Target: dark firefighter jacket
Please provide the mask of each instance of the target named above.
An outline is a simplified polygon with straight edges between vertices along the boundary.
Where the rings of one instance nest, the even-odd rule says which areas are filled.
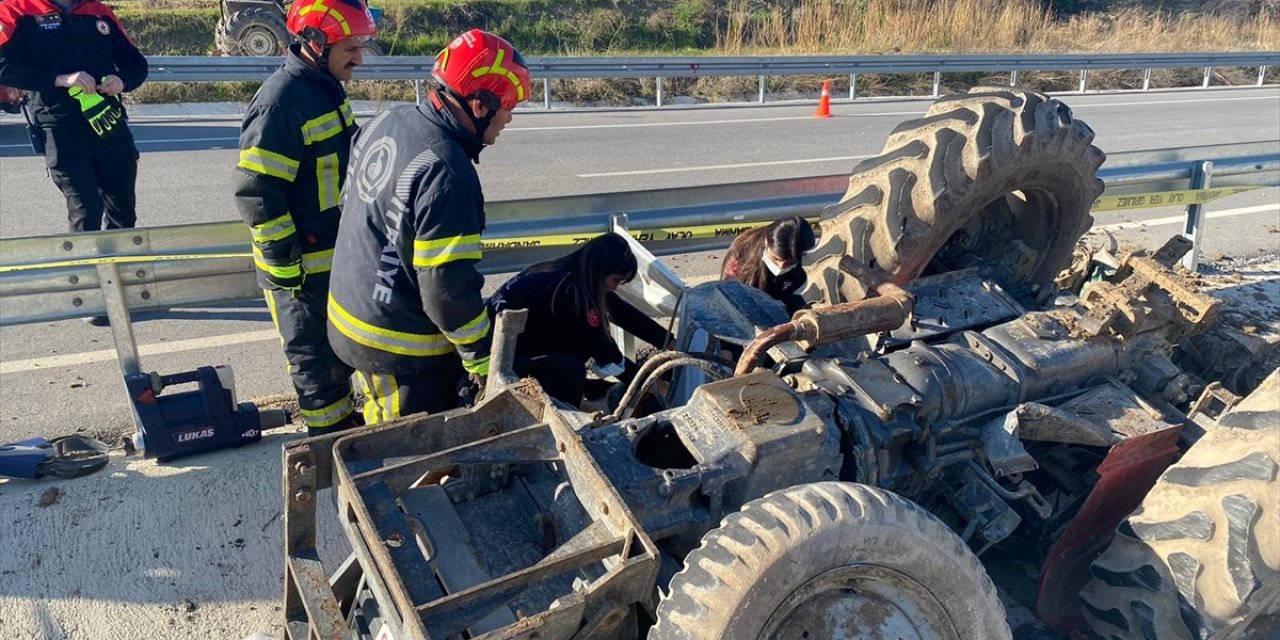
[[[254,258],[260,285],[266,288],[293,287],[300,283],[302,274],[328,272],[331,266],[340,217],[340,195],[352,141],[359,130],[342,84],[301,59],[297,43],[291,46],[283,65],[265,81],[247,108],[240,135],[240,154],[234,177],[236,203],[242,218],[252,229]]]
[[[733,240],[723,259],[721,278],[735,280],[765,292],[771,297],[784,303],[789,315],[808,306],[799,293],[807,282],[807,275],[803,268],[799,265],[779,275],[775,276],[761,265],[754,281],[746,275],[743,266],[750,261],[758,262],[762,260],[765,243],[762,237],[766,232],[766,227],[761,227],[744,232]]]
[[[623,364],[623,355],[612,338],[600,329],[600,313],[595,307],[582,304],[581,288],[575,273],[565,270],[535,272],[522,272],[504,284],[490,299],[489,303],[495,315],[505,309],[529,309],[526,325],[517,342],[516,361],[552,354],[570,355],[585,361],[590,358],[600,365]],[[612,292],[607,294],[609,320],[625,331],[659,348],[664,346],[666,331],[657,323]]]
[[[0,84],[32,92],[29,106],[34,122],[39,126],[48,128],[71,122],[84,123],[84,133],[93,135],[76,100],[63,88],[55,87],[55,79],[59,75],[83,71],[90,74],[99,82],[107,75],[116,75],[124,82],[124,91],[131,91],[145,82],[149,66],[109,7],[95,0],[83,0],[64,10],[50,0],[4,0],[0,5]],[[122,109],[118,98],[103,96],[111,106]]]
[[[443,105],[437,92],[424,105],[395,108],[377,117],[365,128],[353,150],[331,283],[328,313],[330,342],[341,359],[358,370],[383,374],[409,373],[430,370],[456,351],[468,373],[488,375],[491,323],[480,293],[484,279],[475,267],[481,256],[481,234],[485,223],[484,198],[474,163],[484,143],[464,128]]]

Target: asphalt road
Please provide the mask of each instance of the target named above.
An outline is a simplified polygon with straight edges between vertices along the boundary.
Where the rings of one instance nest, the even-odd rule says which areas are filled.
[[[811,104],[561,112],[521,111],[498,145],[485,152],[480,168],[490,200],[734,182],[848,172],[860,157],[876,154],[893,125],[924,113],[930,101],[918,99],[836,102],[831,120],[813,119]],[[70,321],[0,328],[0,442],[36,435],[53,436],[80,430],[101,434],[120,433],[130,426],[109,330]],[[1204,90],[1067,96],[1064,100],[1097,131],[1096,143],[1108,153],[1233,142],[1280,141],[1280,87],[1258,89]],[[140,222],[149,226],[236,218],[230,198],[230,167],[234,163],[236,122],[227,118],[180,119],[140,118],[134,129],[143,153],[139,188]],[[231,364],[236,371],[240,398],[252,398],[291,391],[265,306],[248,303],[217,308],[185,309],[136,317],[135,330],[145,369],[171,374],[207,364]],[[8,118],[0,127],[0,237],[52,234],[64,230],[61,197],[44,175],[41,159],[22,155],[23,131]],[[1280,252],[1280,193],[1271,188],[1234,196],[1211,204],[1203,255],[1208,259]],[[1117,225],[1120,238],[1153,246],[1179,230],[1180,209],[1154,209],[1098,215],[1098,225]],[[680,276],[697,281],[714,276],[720,262],[718,251],[670,258]],[[491,290],[502,279],[490,278]]]

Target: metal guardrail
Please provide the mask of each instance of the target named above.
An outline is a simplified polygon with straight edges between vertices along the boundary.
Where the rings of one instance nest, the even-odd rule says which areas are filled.
[[[247,228],[238,221],[4,239],[0,242],[0,326],[102,315],[107,311],[108,293],[97,262],[113,262],[129,311],[150,311],[258,299],[261,295],[254,279]],[[588,238],[608,230],[610,215],[625,213],[632,232],[658,256],[724,247],[747,225],[791,215],[815,217],[843,196],[848,184],[847,174],[737,184],[489,202],[486,206],[488,224],[484,238],[487,246],[480,270],[486,273],[513,272],[535,261],[563,252],[563,247],[546,245],[530,239],[552,235]],[[1113,154],[1099,175],[1106,184],[1105,196],[1187,189],[1198,168],[1211,161],[1213,187],[1280,185],[1280,141],[1250,144],[1210,146]],[[698,236],[674,229],[708,225],[721,227]]]
[[[1257,85],[1262,86],[1267,66],[1280,65],[1280,51],[1185,53],[967,55],[936,54],[921,55],[636,57],[528,57],[532,76],[543,81],[544,106],[550,108],[550,79],[657,78],[657,105],[663,106],[662,78],[714,76],[756,76],[760,79],[759,102],[765,101],[765,79],[770,76],[807,75],[849,75],[849,98],[855,98],[858,73],[902,74],[934,73],[934,96],[939,95],[942,73],[969,72],[1010,73],[1010,85],[1016,85],[1019,71],[1070,70],[1080,72],[1080,91],[1086,90],[1089,69],[1145,69],[1144,90],[1149,89],[1152,68],[1205,68],[1203,87],[1210,87],[1213,67],[1258,67]],[[251,81],[263,79],[280,65],[280,58],[155,56],[150,58],[149,82]],[[368,59],[358,72],[358,79],[413,81],[419,90],[421,81],[430,79],[431,57],[385,56]]]

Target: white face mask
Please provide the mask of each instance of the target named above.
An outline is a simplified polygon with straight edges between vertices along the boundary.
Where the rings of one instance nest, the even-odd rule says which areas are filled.
[[[762,260],[768,270],[776,277],[795,268],[795,264],[785,267],[773,260],[767,249],[766,249],[762,255]]]

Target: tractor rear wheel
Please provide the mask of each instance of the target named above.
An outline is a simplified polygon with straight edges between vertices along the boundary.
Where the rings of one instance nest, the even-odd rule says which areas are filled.
[[[259,56],[266,57],[283,55],[291,40],[286,28],[283,15],[277,14],[263,8],[249,8],[231,14],[226,20],[225,25],[218,33],[222,34],[217,39],[227,55]]]
[[[852,483],[824,482],[790,487],[749,503],[704,537],[701,546],[686,557],[683,570],[674,577],[657,610],[657,624],[650,630],[650,640],[851,638],[948,639],[1001,640],[1012,636],[992,582],[975,556],[948,527],[915,504],[890,492]]]
[[[1189,640],[1279,637],[1280,629],[1280,491],[1280,372],[1275,372],[1247,398],[1229,412],[1161,476],[1139,509],[1120,524],[1114,541],[1091,566],[1092,579],[1081,592],[1084,613],[1091,627],[1108,640]]]
[[[808,260],[810,278],[823,302],[843,302],[836,263],[847,254],[867,266],[882,269],[899,285],[927,274],[978,266],[1022,302],[1040,297],[1070,260],[1076,242],[1093,222],[1089,210],[1104,186],[1095,174],[1106,156],[1092,144],[1095,133],[1064,104],[1039,93],[1002,87],[977,87],[965,93],[936,100],[924,118],[904,122],[892,132],[880,156],[862,161],[854,170],[846,196],[824,214],[819,244]]]

